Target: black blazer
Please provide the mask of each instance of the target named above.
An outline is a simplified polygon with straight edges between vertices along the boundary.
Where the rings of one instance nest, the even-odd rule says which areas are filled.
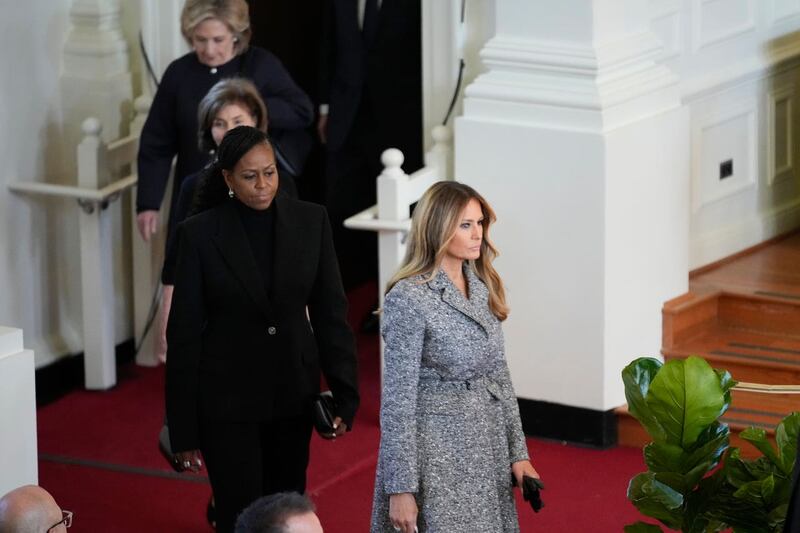
[[[343,144],[352,126],[363,99],[368,104],[377,125],[380,144],[400,148],[406,156],[406,161],[413,159],[417,168],[421,166],[422,150],[421,21],[421,0],[382,0],[375,38],[369,47],[365,45],[358,23],[358,0],[327,0],[321,44],[319,103],[330,105],[327,135],[329,150],[338,150]],[[410,145],[408,139],[415,140]]]
[[[350,427],[359,402],[354,338],[346,320],[347,301],[341,283],[328,220],[324,207],[278,195],[276,200],[273,276],[273,295],[270,299],[233,200],[185,220],[179,227],[176,281],[167,332],[169,351],[167,362],[166,403],[171,441],[175,452],[199,448],[198,424],[201,419],[236,421],[266,420],[309,413],[313,395],[319,391],[321,369],[337,403],[337,413]]]

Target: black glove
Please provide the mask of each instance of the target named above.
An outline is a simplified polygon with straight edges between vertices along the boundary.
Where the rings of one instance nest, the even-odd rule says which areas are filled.
[[[541,499],[540,490],[544,488],[544,485],[540,479],[531,477],[523,474],[523,487],[522,485],[523,499],[528,502],[529,502],[534,512],[538,512],[544,505]]]

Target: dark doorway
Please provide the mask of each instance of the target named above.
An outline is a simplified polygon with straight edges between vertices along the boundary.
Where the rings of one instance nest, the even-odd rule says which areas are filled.
[[[321,29],[322,25],[323,0],[248,0],[253,31],[252,44],[270,50],[281,60],[296,82],[311,98],[316,108],[318,103],[317,92]],[[315,125],[311,125],[311,130],[315,143],[303,172],[296,180],[301,199],[322,203],[323,197],[323,149],[317,138]]]

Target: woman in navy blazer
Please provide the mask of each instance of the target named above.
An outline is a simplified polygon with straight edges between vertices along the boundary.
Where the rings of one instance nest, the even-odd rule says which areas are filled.
[[[179,225],[175,287],[168,327],[169,356],[167,360],[166,403],[171,443],[184,467],[199,470],[201,452],[206,464],[217,505],[217,532],[232,531],[236,514],[261,495],[284,491],[304,492],[312,423],[310,410],[323,373],[336,401],[336,432],[325,437],[342,436],[351,426],[359,401],[354,340],[345,318],[347,305],[336,261],[327,214],[323,207],[280,195],[274,153],[264,133],[254,127],[240,126],[227,133],[217,152],[218,159],[202,180],[193,215]]]

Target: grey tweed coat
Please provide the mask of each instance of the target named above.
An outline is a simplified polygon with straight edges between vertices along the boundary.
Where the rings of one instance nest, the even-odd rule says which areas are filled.
[[[385,364],[381,411],[381,438],[371,524],[372,533],[394,533],[389,517],[389,495],[397,493],[414,492],[419,510],[418,526],[420,533],[503,533],[519,531],[511,481],[510,464],[528,457],[517,404],[505,358],[501,324],[488,308],[488,290],[470,266],[464,265],[470,299],[464,297],[442,270],[428,283],[420,276],[399,281],[385,297],[382,333],[385,343]]]

